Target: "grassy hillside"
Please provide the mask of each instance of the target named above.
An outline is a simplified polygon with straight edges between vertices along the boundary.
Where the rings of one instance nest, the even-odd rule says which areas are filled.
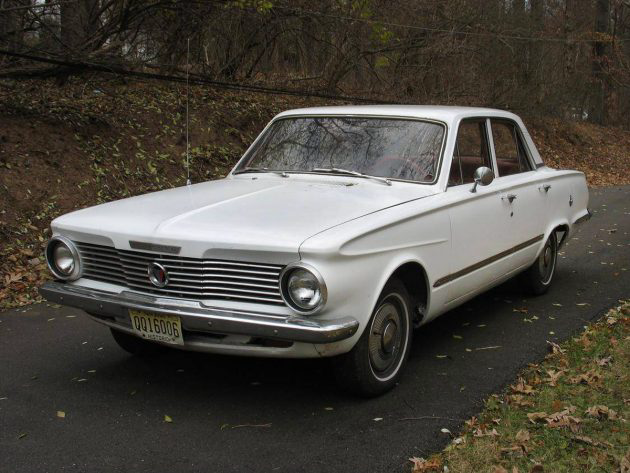
[[[120,198],[185,184],[185,89],[180,84],[130,83],[82,78],[73,80],[61,87],[51,81],[1,82],[0,88],[0,309],[30,302],[37,297],[35,287],[49,275],[41,255],[49,234],[49,220],[68,211]],[[225,175],[269,119],[283,109],[332,103],[322,100],[217,90],[201,87],[190,87],[190,113],[191,171],[193,182],[219,178]],[[544,159],[550,166],[575,168],[586,172],[590,185],[597,186],[630,183],[630,132],[580,123],[571,123],[548,119],[528,120],[524,117]]]

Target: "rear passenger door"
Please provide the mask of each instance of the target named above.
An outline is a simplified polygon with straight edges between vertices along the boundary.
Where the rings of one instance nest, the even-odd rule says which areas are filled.
[[[539,246],[538,244],[543,237],[543,225],[546,201],[538,174],[535,170],[531,154],[527,148],[518,124],[510,120],[490,118],[492,143],[497,166],[497,174],[495,179],[496,187],[499,190],[505,215],[509,216],[510,231],[512,235],[512,246],[524,246],[510,255],[511,266],[518,268],[531,263],[535,258]]]

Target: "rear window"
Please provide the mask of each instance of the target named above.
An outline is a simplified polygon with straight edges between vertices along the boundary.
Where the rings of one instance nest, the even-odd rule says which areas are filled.
[[[498,176],[505,176],[530,171],[532,168],[527,156],[524,145],[516,124],[512,122],[492,119],[491,122],[493,140],[497,163],[498,172]]]

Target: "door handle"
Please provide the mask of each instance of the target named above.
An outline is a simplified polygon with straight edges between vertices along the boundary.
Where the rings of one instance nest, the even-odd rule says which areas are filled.
[[[514,194],[506,194],[508,195],[500,198],[503,200],[508,200],[509,202],[510,203],[511,203],[518,197]]]
[[[539,187],[539,190],[543,190],[547,193],[550,190],[551,186],[552,185],[546,184],[544,185]]]

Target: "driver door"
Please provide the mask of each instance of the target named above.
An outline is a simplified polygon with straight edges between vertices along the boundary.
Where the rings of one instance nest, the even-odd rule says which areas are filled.
[[[510,245],[510,222],[506,215],[506,207],[501,198],[501,193],[494,182],[487,186],[477,186],[475,193],[471,192],[474,183],[473,174],[479,166],[487,166],[497,174],[492,151],[492,145],[488,120],[484,118],[465,119],[459,125],[455,150],[451,166],[447,191],[448,199],[451,204],[449,209],[451,224],[451,253],[447,256],[450,261],[450,271],[435,282],[434,287],[448,285],[447,297],[448,303],[455,305],[466,298],[471,297],[508,271],[505,260],[495,258]]]

